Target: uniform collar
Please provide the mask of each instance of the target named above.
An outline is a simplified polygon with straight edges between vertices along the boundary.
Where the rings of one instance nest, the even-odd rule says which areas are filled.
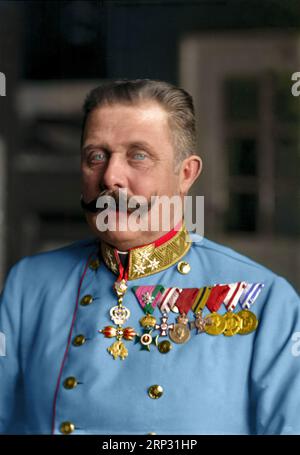
[[[137,247],[132,248],[128,250],[128,264],[125,271],[123,267],[117,249],[103,241],[100,243],[101,254],[106,266],[121,279],[132,280],[152,275],[168,268],[173,265],[183,257],[188,251],[191,245],[191,241],[187,230],[183,222],[180,227],[176,227],[152,243]]]

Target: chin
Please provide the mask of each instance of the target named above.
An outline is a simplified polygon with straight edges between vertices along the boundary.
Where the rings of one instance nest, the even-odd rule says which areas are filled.
[[[97,215],[91,214],[87,214],[86,217],[89,226],[93,232],[99,239],[104,241],[121,250],[124,249],[128,249],[133,246],[137,246],[140,244],[139,239],[142,241],[141,237],[145,237],[145,231],[132,231],[128,229],[123,230],[113,229],[107,229],[102,231],[98,229],[96,222]]]
[[[121,250],[126,250],[134,246],[138,246],[139,232],[123,231],[111,231],[99,232],[98,230],[98,237],[102,240]]]

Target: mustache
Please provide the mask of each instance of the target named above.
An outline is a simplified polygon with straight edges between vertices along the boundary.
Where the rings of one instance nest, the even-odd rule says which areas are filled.
[[[96,198],[89,202],[85,202],[82,194],[81,196],[80,203],[83,210],[92,213],[100,213],[104,210],[109,208],[113,210],[115,209],[121,211],[125,211],[132,214],[135,210],[139,209],[142,214],[145,213],[151,209],[152,205],[151,197],[145,202],[139,201],[139,198],[129,194],[123,190],[117,189],[119,190],[102,190]],[[99,207],[99,198],[103,198],[102,202],[101,207]],[[130,207],[128,206],[130,200]]]

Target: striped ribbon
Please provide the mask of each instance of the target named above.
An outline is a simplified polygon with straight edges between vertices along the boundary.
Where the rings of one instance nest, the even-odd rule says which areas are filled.
[[[262,290],[265,284],[261,283],[247,283],[247,284],[241,296],[240,297],[239,302],[242,308],[244,309],[248,309],[252,306]]]
[[[224,300],[224,304],[228,312],[229,311],[234,311],[235,308],[239,302],[239,300],[247,284],[246,282],[238,282],[229,284],[228,285],[230,288]]]
[[[198,294],[196,299],[192,306],[192,309],[195,314],[199,313],[198,312],[203,310],[208,300],[213,287],[214,286],[205,286],[207,287],[203,287],[198,290]]]
[[[170,312],[176,304],[178,298],[182,291],[182,289],[173,287],[171,288],[166,288],[158,305],[162,314]]]

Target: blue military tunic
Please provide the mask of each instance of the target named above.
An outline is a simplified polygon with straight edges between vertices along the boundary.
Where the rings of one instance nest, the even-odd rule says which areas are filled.
[[[248,335],[216,336],[192,331],[188,342],[180,344],[172,343],[172,350],[162,355],[154,344],[147,350],[141,349],[141,344],[124,340],[129,356],[123,360],[113,358],[106,349],[114,342],[98,331],[111,324],[110,309],[118,303],[113,287],[118,275],[115,260],[108,254],[105,261],[100,257],[98,241],[94,239],[85,240],[57,250],[24,258],[12,268],[7,278],[0,302],[0,331],[5,335],[6,351],[0,358],[0,433],[37,434],[149,434],[300,434],[300,359],[297,341],[300,330],[300,303],[298,295],[285,279],[237,252],[191,233],[191,246],[177,249],[171,241],[153,247],[156,259],[148,269],[138,262],[139,248],[130,253],[128,287],[123,303],[131,313],[126,325],[141,333],[139,322],[144,313],[132,289],[136,286],[160,285],[181,288],[198,288],[212,284],[240,282],[263,283],[264,287],[250,310],[259,318],[258,328]],[[157,400],[149,397],[149,388],[158,384],[164,392]],[[186,261],[190,266],[190,273],[180,273],[179,261]],[[177,314],[170,312],[168,323],[176,322]],[[153,314],[159,322],[161,315],[157,306]],[[225,309],[223,305],[219,312],[224,313]]]

